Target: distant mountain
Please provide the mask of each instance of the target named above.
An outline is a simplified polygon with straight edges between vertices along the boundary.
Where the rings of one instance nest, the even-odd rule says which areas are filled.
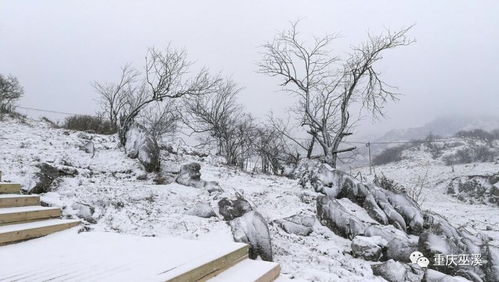
[[[393,129],[384,134],[379,140],[382,141],[394,141],[418,139],[428,136],[430,133],[444,137],[451,136],[460,130],[481,129],[488,130],[499,129],[499,116],[481,116],[477,117],[463,116],[454,116],[452,117],[444,117],[438,118],[428,123],[421,127],[404,129]]]

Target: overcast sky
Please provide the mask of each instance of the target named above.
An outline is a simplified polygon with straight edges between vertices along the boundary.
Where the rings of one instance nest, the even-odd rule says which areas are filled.
[[[282,112],[290,103],[289,97],[280,91],[276,81],[256,72],[262,44],[272,39],[277,32],[288,28],[291,20],[302,19],[299,27],[304,37],[329,33],[339,33],[343,37],[338,41],[336,51],[339,56],[347,51],[345,47],[357,44],[366,38],[367,32],[376,33],[388,28],[395,30],[415,24],[410,35],[418,41],[413,45],[388,52],[379,67],[386,81],[399,87],[398,91],[404,94],[398,103],[387,106],[388,119],[373,125],[367,120],[362,128],[381,130],[418,126],[438,116],[454,114],[499,114],[499,1],[493,1],[375,1],[290,1],[228,1],[89,1],[32,1],[0,0],[0,73],[16,75],[26,90],[21,105],[77,113],[93,113],[97,109],[96,94],[90,85],[91,80],[110,81],[118,79],[120,65],[130,62],[141,67],[147,47],[163,48],[170,42],[177,47],[186,49],[190,59],[208,67],[214,72],[223,72],[244,87],[240,99],[249,111],[262,118],[270,111]]]

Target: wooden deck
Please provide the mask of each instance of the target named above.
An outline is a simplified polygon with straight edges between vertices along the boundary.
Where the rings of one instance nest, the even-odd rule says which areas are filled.
[[[147,281],[203,281],[213,278],[217,281],[273,281],[279,274],[279,264],[247,260],[248,245],[229,242],[214,242],[185,240],[176,238],[158,238],[133,236],[102,232],[89,232],[77,233],[75,228],[44,237],[20,243],[0,247],[0,260],[3,264],[0,268],[0,281]],[[242,273],[253,273],[249,277]],[[242,277],[237,277],[240,271]]]

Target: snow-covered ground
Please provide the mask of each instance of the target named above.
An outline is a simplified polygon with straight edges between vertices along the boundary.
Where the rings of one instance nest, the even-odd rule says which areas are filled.
[[[45,202],[62,207],[66,217],[76,217],[75,203],[89,205],[95,209],[93,216],[98,223],[88,225],[91,231],[110,231],[119,233],[158,237],[173,236],[189,239],[233,241],[230,228],[221,217],[202,218],[190,214],[190,210],[198,203],[208,203],[218,212],[216,204],[221,197],[240,193],[261,213],[268,222],[296,214],[315,215],[315,201],[310,200],[315,192],[303,189],[297,181],[282,177],[246,173],[221,165],[217,159],[209,157],[203,158],[185,154],[163,154],[163,171],[178,171],[181,165],[193,161],[201,163],[202,180],[217,181],[225,192],[219,196],[210,195],[206,190],[176,184],[156,185],[153,180],[156,176],[148,173],[146,180],[142,180],[144,173],[138,161],[127,158],[117,143],[116,136],[105,136],[50,128],[46,123],[29,120],[23,124],[13,120],[0,121],[0,169],[5,180],[22,183],[26,187],[33,187],[37,163],[46,162],[57,167],[76,168],[79,174],[74,177],[62,177],[52,192],[45,194],[42,198]],[[288,234],[274,224],[269,224],[275,261],[282,265],[281,278],[292,278],[296,281],[384,281],[373,275],[369,262],[354,258],[349,254],[351,241],[338,236],[317,222],[310,236]],[[499,240],[499,208],[487,205],[469,205],[443,193],[448,182],[453,176],[499,172],[499,164],[487,163],[455,166],[453,171],[445,165],[433,162],[423,154],[416,154],[414,158],[375,168],[406,186],[416,185],[428,169],[428,184],[424,190],[426,195],[423,208],[435,211],[443,215],[456,225],[466,225],[477,229]],[[95,145],[95,157],[78,148],[90,139]],[[356,170],[369,178],[367,167]]]

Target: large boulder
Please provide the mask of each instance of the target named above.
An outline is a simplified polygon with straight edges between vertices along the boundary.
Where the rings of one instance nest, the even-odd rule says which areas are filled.
[[[340,201],[330,196],[319,196],[317,199],[317,216],[321,223],[326,226],[336,234],[344,238],[353,239],[355,236],[364,234],[366,229],[370,223],[362,219],[350,209],[346,208],[343,203],[350,204],[345,201]]]
[[[74,176],[78,175],[78,171],[76,169],[68,167],[56,167],[47,163],[42,163],[35,165],[39,170],[35,175],[32,186],[27,188],[27,193],[34,194],[46,193],[52,191],[53,185],[59,177],[66,176],[74,177]]]
[[[261,214],[255,211],[251,211],[231,221],[230,224],[235,242],[242,242],[250,245],[249,256],[250,259],[255,259],[259,256],[263,261],[272,261],[273,259],[271,241],[269,229],[267,223]]]
[[[395,260],[405,262],[409,262],[409,257],[411,253],[417,250],[418,245],[418,241],[416,236],[409,236],[404,232],[390,225],[382,226],[384,225],[370,225],[365,231],[364,235],[370,237],[377,236],[381,237],[387,241],[387,244],[384,246],[382,260],[394,259]]]
[[[362,236],[356,236],[352,241],[351,245],[352,253],[354,257],[360,257],[366,260],[375,261],[379,261],[382,255],[383,248],[387,245],[387,241],[380,236],[374,236],[370,237]]]
[[[307,173],[303,173],[302,186],[308,183],[316,191],[337,199],[347,198],[365,209],[371,218],[384,225],[391,224],[402,231],[417,235],[423,230],[423,217],[420,209],[417,203],[405,194],[400,192],[399,193],[380,188],[374,185],[368,185],[364,184],[348,174],[325,165],[318,165],[315,167],[308,167]]]
[[[486,246],[486,239],[474,236],[465,230],[461,230],[454,227],[442,216],[429,212],[425,212],[425,231],[420,235],[418,243],[418,250],[422,252],[425,257],[430,258],[453,256],[461,254],[467,254],[470,256],[477,254],[482,255],[482,248]],[[484,279],[485,275],[481,265],[461,264],[454,264],[440,263],[430,266],[434,269],[450,275],[458,275],[474,281],[480,281]]]
[[[223,198],[218,202],[219,212],[226,221],[229,221],[242,216],[248,212],[252,211],[252,208],[249,202],[240,196],[235,199]]]
[[[133,158],[133,159],[137,158],[144,167],[147,172],[154,172],[160,170],[160,149],[155,139],[141,126],[137,125],[131,127],[126,134],[126,138],[125,149],[128,157]]]
[[[487,244],[486,249],[485,258],[486,264],[484,265],[484,269],[488,281],[499,281],[499,247],[493,246],[489,244]]]
[[[419,282],[423,280],[424,275],[424,271],[421,267],[416,264],[404,264],[393,260],[389,260],[385,262],[380,264],[375,264],[371,266],[374,275],[380,276],[386,280],[390,282],[402,282],[400,281],[409,282]]]

